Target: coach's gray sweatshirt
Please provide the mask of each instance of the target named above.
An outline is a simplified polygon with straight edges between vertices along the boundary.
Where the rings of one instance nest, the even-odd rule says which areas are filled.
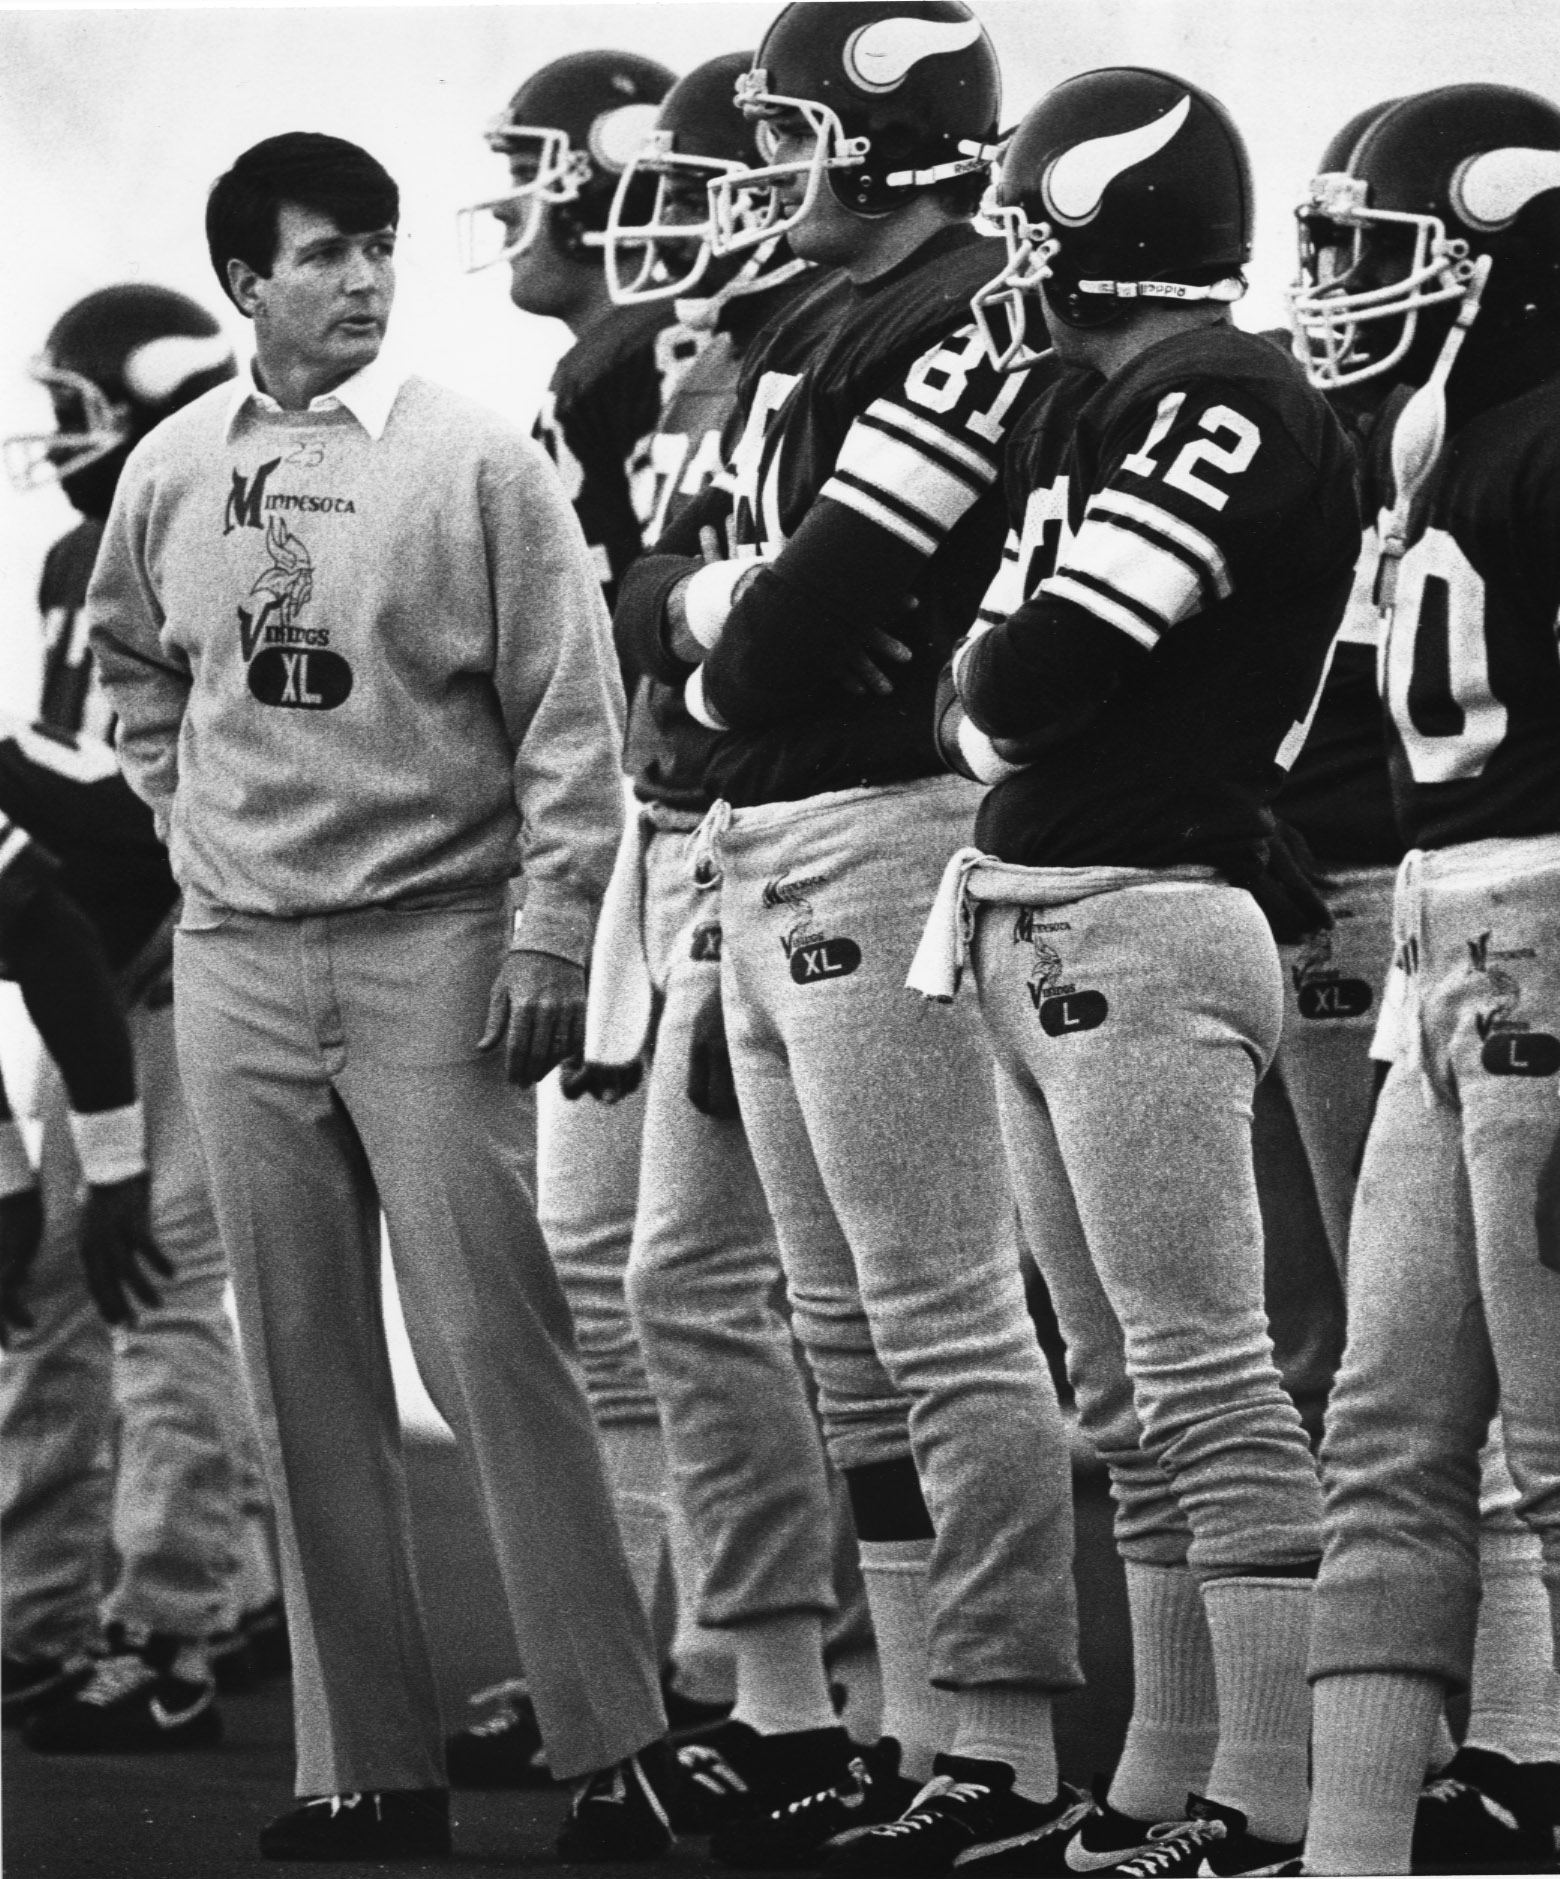
[[[421,378],[398,379],[380,362],[304,412],[284,412],[242,380],[217,388],[162,424],[133,451],[120,482],[87,601],[92,641],[118,721],[118,749],[128,780],[153,808],[189,905],[289,916],[445,898],[524,874],[524,904],[515,942],[584,962],[621,825],[621,684],[599,586],[574,515],[545,456],[520,432],[483,408]]]

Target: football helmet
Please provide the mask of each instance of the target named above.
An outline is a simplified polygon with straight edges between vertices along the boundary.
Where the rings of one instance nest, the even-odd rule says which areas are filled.
[[[1003,154],[998,179],[982,212],[998,224],[1006,241],[1007,265],[971,302],[989,351],[1000,369],[1015,370],[1039,356],[1026,340],[1027,296],[1041,291],[1051,312],[1071,326],[1086,328],[1106,325],[1143,300],[1232,302],[1241,296],[1252,234],[1252,187],[1245,143],[1222,104],[1201,88],[1164,72],[1141,68],[1105,68],[1080,75],[1056,87],[1030,109]]]
[[[526,81],[485,133],[488,148],[510,160],[512,181],[503,195],[459,210],[458,227],[463,268],[471,273],[526,251],[535,243],[548,205],[559,209],[552,226],[561,252],[574,259],[603,246],[608,212],[617,183],[655,122],[657,109],[674,83],[674,74],[656,61],[626,52],[585,51],[555,59]]]
[[[995,53],[983,28],[961,0],[798,0],[778,16],[737,87],[737,104],[756,126],[760,165],[724,173],[709,185],[716,254],[735,253],[795,228],[811,208],[825,179],[844,208],[867,218],[888,213],[921,190],[953,177],[986,172],[994,155],[1000,109],[1000,78]],[[777,120],[798,117],[812,133],[812,149],[804,159],[775,162]]]
[[[1335,166],[1316,176],[1299,208],[1300,273],[1290,300],[1299,353],[1313,386],[1328,392],[1396,371],[1417,382],[1455,320],[1464,331],[1473,319],[1459,320],[1463,301],[1482,292],[1481,321],[1486,330],[1540,304],[1553,315],[1560,292],[1560,108],[1533,94],[1505,85],[1462,83],[1400,99],[1367,123],[1347,153],[1330,150]],[[1449,311],[1421,334],[1420,313],[1443,305]]]
[[[162,418],[237,372],[232,346],[215,319],[191,298],[159,286],[128,284],[101,289],[73,305],[55,324],[39,357],[29,367],[30,375],[47,390],[55,408],[56,428],[50,432],[11,436],[4,443],[6,467],[14,486],[21,491],[59,482],[74,505],[88,514],[106,514],[125,454]]]
[[[617,304],[634,304],[685,295],[704,279],[711,261],[707,184],[716,176],[753,167],[759,161],[754,127],[736,106],[734,85],[752,64],[752,53],[742,51],[712,59],[680,79],[663,100],[653,128],[617,181],[605,231],[606,274],[611,298]]]

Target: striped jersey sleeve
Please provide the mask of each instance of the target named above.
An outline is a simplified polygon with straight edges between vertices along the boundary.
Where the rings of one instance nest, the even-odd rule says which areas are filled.
[[[6,956],[13,925],[31,891],[30,869],[25,866],[26,856],[37,854],[27,834],[0,815],[0,979],[9,978],[10,972]]]
[[[855,511],[927,557],[936,553],[956,525],[999,478],[1008,417],[1023,391],[1026,373],[1000,374],[989,363],[979,331],[970,325],[920,357],[897,389],[876,398],[852,424],[821,495]]]
[[[1233,596],[1239,562],[1287,511],[1300,466],[1286,439],[1264,434],[1277,426],[1259,402],[1217,385],[1205,391],[1169,390],[1150,414],[1136,413],[1086,505],[1073,538],[1062,547],[1053,570],[1039,585],[1038,596],[1071,603],[1150,651],[1178,624]]]
[[[4,884],[8,876],[14,879],[17,864],[30,845],[30,837],[5,817],[0,815],[0,892],[4,892]]]

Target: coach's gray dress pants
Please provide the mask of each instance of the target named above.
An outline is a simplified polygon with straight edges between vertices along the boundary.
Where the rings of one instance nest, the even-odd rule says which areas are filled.
[[[522,1111],[497,1054],[476,1051],[505,937],[501,896],[484,893],[458,905],[289,919],[231,915],[177,936],[176,1001],[180,1060],[230,1261],[277,1519],[294,1663],[299,1794],[443,1786],[442,1730],[414,1575],[400,1434],[379,1298],[379,1211],[383,1207],[411,1344],[436,1406],[463,1446],[480,1494],[551,1768],[563,1779],[614,1762],[664,1731],[649,1628],[629,1576],[574,1351],[571,1321],[522,1176]]]

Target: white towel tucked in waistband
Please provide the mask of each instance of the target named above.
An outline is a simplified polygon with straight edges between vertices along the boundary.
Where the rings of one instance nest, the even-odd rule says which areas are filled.
[[[1205,885],[1221,878],[1213,868],[1189,865],[1158,870],[1110,866],[1038,868],[1002,862],[970,846],[957,851],[948,862],[905,985],[929,1000],[950,1002],[958,990],[975,928],[971,902],[1027,906],[1057,906],[1119,889],[1164,885]]]
[[[653,982],[645,941],[646,850],[655,833],[690,833],[699,826],[699,815],[635,799],[630,785],[623,830],[595,933],[590,968],[586,1022],[586,1060],[612,1067],[632,1063],[642,1053],[649,1036],[653,1007]]]

